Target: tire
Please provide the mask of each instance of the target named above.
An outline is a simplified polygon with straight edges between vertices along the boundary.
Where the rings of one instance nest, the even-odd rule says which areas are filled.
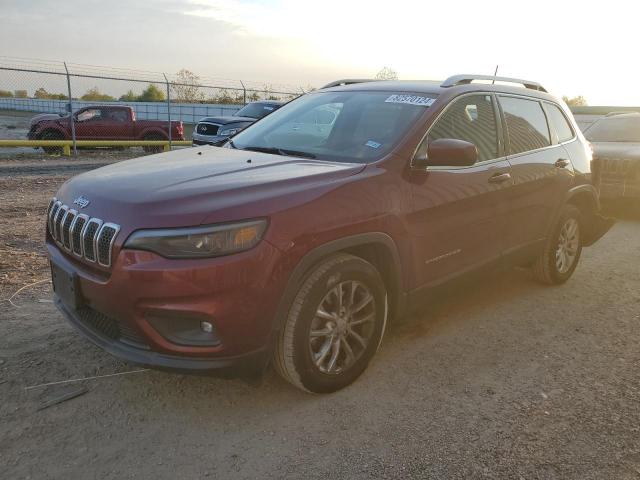
[[[566,282],[572,275],[576,268],[581,255],[582,247],[582,219],[580,210],[575,206],[567,204],[563,206],[556,224],[553,229],[552,235],[548,238],[543,251],[533,264],[532,270],[537,280],[544,284],[557,285]]]
[[[145,146],[144,145],[143,150],[148,153],[159,153],[163,151],[163,147],[161,146]],[[149,134],[144,137],[144,140],[151,141],[158,141],[167,140],[166,138],[158,134]]]
[[[63,135],[59,132],[52,130],[46,130],[40,135],[39,140],[62,140],[64,139]],[[63,147],[42,147],[44,151],[47,155],[62,155],[63,151]]]
[[[356,256],[345,254],[337,254],[324,260],[310,272],[302,283],[290,307],[285,323],[278,336],[274,353],[274,362],[276,369],[283,378],[302,390],[314,393],[329,393],[342,389],[356,380],[364,371],[380,345],[387,323],[387,292],[380,274],[371,264]],[[342,309],[338,308],[340,291],[342,295]]]

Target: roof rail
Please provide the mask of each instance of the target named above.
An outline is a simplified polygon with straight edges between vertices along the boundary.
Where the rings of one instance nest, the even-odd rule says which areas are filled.
[[[338,86],[343,86],[352,84],[363,83],[367,82],[378,81],[379,80],[373,79],[340,79],[342,80],[337,80],[330,83],[321,87],[321,89],[330,88]]]
[[[520,79],[487,75],[462,74],[458,75],[455,75],[448,78],[441,84],[441,87],[450,87],[458,85],[469,84],[475,80],[496,81],[521,84],[526,88],[546,92],[548,91],[540,84],[536,82]]]

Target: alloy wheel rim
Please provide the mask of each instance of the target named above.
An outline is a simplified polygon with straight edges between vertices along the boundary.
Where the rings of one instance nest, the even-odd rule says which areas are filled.
[[[573,218],[569,218],[562,226],[559,237],[555,256],[556,262],[556,267],[559,273],[563,274],[568,272],[572,267],[576,260],[579,244],[579,225],[577,220]]]
[[[374,296],[366,285],[358,281],[350,280],[336,284],[325,295],[318,306],[311,324],[309,335],[309,344],[312,362],[322,373],[335,375],[340,374],[351,367],[365,352],[371,340],[374,331],[376,315],[376,304]]]

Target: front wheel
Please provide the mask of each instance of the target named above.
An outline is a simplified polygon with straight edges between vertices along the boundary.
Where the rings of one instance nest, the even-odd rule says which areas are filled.
[[[278,337],[274,354],[274,362],[277,370],[283,377],[298,388],[315,393],[330,393],[345,387],[357,379],[367,367],[371,359],[377,350],[383,336],[387,319],[387,295],[384,283],[375,267],[361,258],[346,254],[337,254],[321,262],[304,280],[291,306],[285,323]]]
[[[533,271],[535,276],[540,282],[548,284],[561,284],[567,281],[576,269],[582,250],[582,231],[581,226],[582,222],[580,210],[572,205],[565,205],[560,213],[557,223],[542,252],[533,265]]]
[[[40,136],[40,140],[64,140],[63,136],[60,132],[54,131],[44,131]],[[62,155],[63,151],[63,147],[51,146],[42,147],[44,151],[47,155]]]

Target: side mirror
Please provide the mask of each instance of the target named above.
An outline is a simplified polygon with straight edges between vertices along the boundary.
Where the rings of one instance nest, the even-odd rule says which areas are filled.
[[[413,162],[414,167],[422,168],[430,166],[445,166],[455,167],[472,166],[477,162],[478,158],[477,147],[473,144],[464,140],[442,138],[431,142],[428,146],[426,156],[416,157]]]

